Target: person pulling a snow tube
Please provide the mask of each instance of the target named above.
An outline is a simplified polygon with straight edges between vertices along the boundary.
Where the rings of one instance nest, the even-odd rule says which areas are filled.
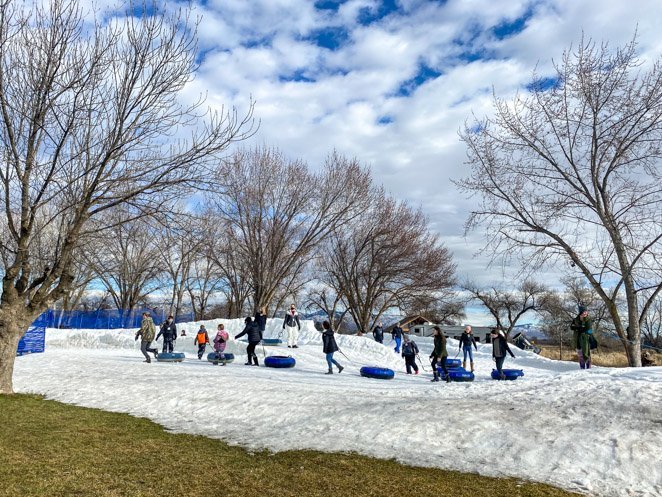
[[[443,376],[447,382],[451,382],[448,372],[446,361],[448,355],[446,345],[446,338],[438,325],[433,326],[433,333],[434,347],[431,355],[430,356],[432,369],[434,378],[430,381],[437,382],[440,380],[440,375],[437,369],[437,364],[440,364],[443,372]]]
[[[405,360],[406,374],[412,374],[412,368],[417,376],[420,372],[416,363],[416,356],[419,352],[418,345],[405,334],[403,338],[404,338],[404,342],[402,346],[402,356]]]
[[[149,347],[155,336],[155,326],[149,312],[144,312],[142,316],[141,326],[135,336],[136,342],[140,336],[141,338],[141,351],[145,358],[145,363],[151,363],[151,360],[147,352],[153,353],[155,358],[158,359],[158,349]]]
[[[492,357],[496,364],[496,368],[498,379],[504,380],[507,378],[503,372],[503,365],[506,357],[506,353],[510,354],[513,359],[515,357],[508,345],[505,334],[502,329],[492,328],[490,333],[493,349]]]
[[[199,361],[204,354],[207,345],[210,341],[209,338],[208,333],[204,325],[200,325],[200,327],[197,333],[196,337],[194,341],[194,345],[198,344],[198,350],[197,354]]]
[[[493,369],[491,375],[492,379],[499,380],[515,380],[519,377],[524,376],[523,370],[519,369],[502,369],[501,372]]]
[[[292,368],[296,365],[296,360],[290,356],[267,356],[264,361],[266,367],[277,368]]]
[[[246,351],[247,355],[247,361],[245,365],[249,365],[259,366],[257,355],[255,353],[255,349],[262,339],[262,333],[259,328],[258,324],[252,321],[251,317],[245,317],[245,329],[233,338],[237,339],[247,334],[248,344]]]
[[[388,368],[384,368],[375,366],[365,366],[360,369],[360,375],[364,377],[378,379],[393,379],[395,375],[394,371]]]
[[[214,354],[216,359],[214,366],[220,363],[224,367],[227,363],[224,351],[226,347],[229,336],[227,332],[224,328],[224,324],[220,323],[217,327],[217,333],[213,341]]]
[[[328,371],[324,374],[333,374],[333,364],[338,368],[338,373],[341,373],[344,367],[334,359],[334,353],[339,350],[334,335],[334,333],[329,322],[325,320],[322,324],[323,330],[322,334],[323,346],[323,351],[325,354],[328,367]]]

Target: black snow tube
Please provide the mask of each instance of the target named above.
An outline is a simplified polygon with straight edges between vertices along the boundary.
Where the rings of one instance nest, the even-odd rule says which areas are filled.
[[[182,362],[185,358],[185,354],[181,352],[174,352],[170,353],[159,353],[156,361],[163,362]]]
[[[212,352],[207,355],[207,361],[211,362],[216,363],[220,362],[222,360],[217,358],[218,357],[216,352]],[[235,357],[234,354],[230,353],[224,353],[225,361],[226,363],[230,363],[234,361]]]
[[[469,382],[474,381],[475,376],[474,373],[467,371],[463,368],[458,368],[448,369],[448,374],[451,380],[455,382]],[[442,379],[446,379],[443,372],[442,368],[438,367],[437,370],[440,375]]]
[[[360,375],[364,377],[379,379],[393,379],[395,375],[394,371],[390,369],[386,368],[379,367],[373,366],[365,366],[360,369]]]
[[[294,358],[290,356],[268,356],[264,359],[264,363],[266,367],[277,368],[292,368],[295,366],[296,362]]]
[[[262,344],[265,346],[277,346],[282,344],[283,342],[281,339],[277,338],[266,338],[262,340]]]
[[[502,371],[504,374],[506,380],[515,380],[519,377],[524,375],[523,370],[519,369],[503,369]],[[499,380],[499,372],[493,368],[491,375],[492,379]]]

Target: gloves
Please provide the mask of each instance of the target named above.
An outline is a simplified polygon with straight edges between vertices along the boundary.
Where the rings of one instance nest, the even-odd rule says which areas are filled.
[[[405,354],[403,353],[401,355],[403,359],[405,356]]]
[[[137,341],[139,336],[140,335],[136,334],[135,337],[134,341]]]
[[[236,334],[234,337],[235,341],[237,338]]]

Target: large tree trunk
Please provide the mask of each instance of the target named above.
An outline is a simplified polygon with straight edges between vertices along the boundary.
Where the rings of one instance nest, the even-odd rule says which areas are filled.
[[[20,312],[15,313],[13,308],[3,304],[0,314],[0,394],[13,394],[13,373],[18,344],[30,323],[30,320],[13,317],[17,315],[22,316]]]

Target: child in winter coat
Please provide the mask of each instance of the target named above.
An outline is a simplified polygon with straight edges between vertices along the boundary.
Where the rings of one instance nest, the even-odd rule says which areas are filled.
[[[459,340],[459,347],[462,352],[463,350],[463,368],[466,369],[467,355],[469,356],[470,362],[471,372],[474,372],[474,361],[472,347],[477,351],[477,346],[474,337],[472,333],[472,327],[467,325],[464,330],[464,331]]]
[[[419,370],[415,360],[419,350],[416,343],[412,340],[406,335],[404,335],[404,342],[402,346],[402,357],[405,359],[406,371],[407,374],[411,374],[412,367],[415,372],[417,376],[419,374]]]
[[[202,357],[206,349],[206,345],[210,342],[208,334],[206,329],[204,325],[201,325],[197,333],[196,337],[194,341],[194,345],[198,344],[198,352],[197,354],[199,361]]]
[[[334,353],[339,350],[334,337],[334,332],[331,328],[329,321],[324,321],[322,326],[324,330],[322,333],[323,345],[323,352],[325,353],[328,366],[328,372],[324,374],[333,374],[332,364],[333,366],[335,364],[338,369],[338,373],[341,373],[344,367],[333,358]]]
[[[505,334],[502,329],[493,328],[490,333],[493,347],[493,352],[492,356],[496,363],[496,367],[499,374],[499,380],[505,380],[506,378],[502,370],[506,355],[506,353],[510,354],[513,359],[515,357],[508,345]]]
[[[430,381],[438,382],[440,379],[439,374],[436,367],[438,362],[440,363],[443,371],[446,382],[450,382],[450,377],[449,377],[446,363],[446,359],[448,355],[446,345],[446,338],[438,325],[433,327],[434,346],[432,354],[430,356],[434,378]]]
[[[158,341],[159,337],[163,336],[163,342],[162,353],[172,353],[174,348],[174,342],[177,338],[177,331],[176,326],[174,322],[174,317],[170,314],[165,322],[161,325],[160,330],[155,340]]]
[[[226,360],[224,352],[229,336],[225,330],[223,324],[219,324],[217,330],[218,330],[213,342],[217,361],[213,362],[216,366],[220,360],[222,366],[226,366]]]

